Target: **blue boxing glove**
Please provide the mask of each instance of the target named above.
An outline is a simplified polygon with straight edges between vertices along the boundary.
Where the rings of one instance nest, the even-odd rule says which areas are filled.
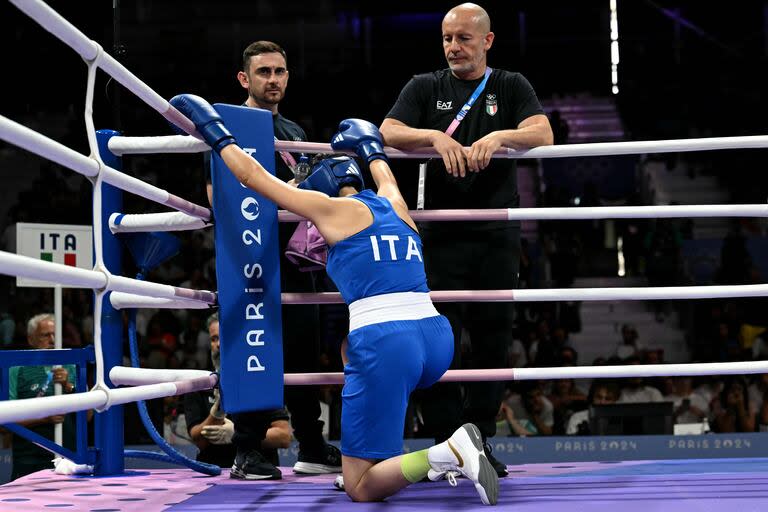
[[[226,145],[237,143],[234,137],[225,126],[220,116],[208,102],[199,96],[188,94],[181,94],[172,98],[169,103],[192,121],[200,134],[208,145],[219,154]]]
[[[307,178],[298,185],[299,189],[313,190],[324,193],[331,197],[337,197],[341,188],[345,186],[353,186],[359,191],[364,190],[364,184],[361,172],[354,160],[346,156],[340,156],[341,157],[327,158],[322,160],[314,165],[310,174]]]
[[[381,159],[388,161],[384,152],[381,134],[376,126],[368,121],[351,118],[342,121],[339,126],[339,131],[332,137],[331,146],[334,150],[354,150],[358,156],[369,164],[376,159]]]

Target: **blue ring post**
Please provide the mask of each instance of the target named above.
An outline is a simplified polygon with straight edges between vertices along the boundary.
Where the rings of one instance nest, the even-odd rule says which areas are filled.
[[[95,443],[98,454],[93,474],[100,476],[120,474],[124,473],[124,413],[123,406],[112,406],[106,412],[95,414]],[[122,246],[109,229],[109,217],[111,213],[121,211],[123,205],[122,190],[102,182],[102,212],[93,212],[102,216],[102,247],[104,264],[112,274],[122,275]],[[114,387],[108,376],[109,369],[122,364],[123,329],[121,313],[113,308],[108,299],[109,295],[105,295],[102,307],[102,345],[106,382],[109,387]],[[98,130],[96,134],[101,159],[106,165],[120,171],[122,167],[121,159],[108,150],[108,140],[120,133],[113,130]]]

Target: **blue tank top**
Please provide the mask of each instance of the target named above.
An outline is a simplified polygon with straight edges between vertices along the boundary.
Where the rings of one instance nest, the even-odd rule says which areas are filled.
[[[422,253],[422,242],[420,236],[395,213],[391,204],[386,198],[378,196],[371,190],[365,190],[351,197],[364,203],[373,213],[373,223],[365,229],[337,243],[329,249],[326,270],[347,304],[366,297],[399,292],[428,292]]]

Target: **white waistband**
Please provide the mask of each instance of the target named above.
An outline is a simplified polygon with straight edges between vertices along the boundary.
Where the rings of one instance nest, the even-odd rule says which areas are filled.
[[[417,320],[439,315],[432,302],[428,293],[412,292],[400,292],[364,298],[349,304],[350,331],[369,325],[392,321]]]

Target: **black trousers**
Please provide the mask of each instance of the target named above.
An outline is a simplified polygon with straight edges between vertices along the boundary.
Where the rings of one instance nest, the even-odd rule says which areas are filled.
[[[519,227],[506,227],[499,230],[450,232],[442,231],[438,232],[426,231],[422,235],[428,283],[431,290],[460,290],[511,289],[516,287],[518,281],[520,246]],[[454,331],[455,349],[451,369],[465,369],[498,368],[505,361],[508,348],[512,344],[513,305],[509,302],[493,303],[437,303],[436,308],[448,318]],[[446,439],[465,422],[475,423],[485,438],[496,434],[496,417],[502,401],[504,382],[477,382],[473,383],[450,383],[438,384],[418,394],[425,430],[439,442]],[[462,330],[467,330],[471,343],[471,361],[462,361],[461,338]]]

